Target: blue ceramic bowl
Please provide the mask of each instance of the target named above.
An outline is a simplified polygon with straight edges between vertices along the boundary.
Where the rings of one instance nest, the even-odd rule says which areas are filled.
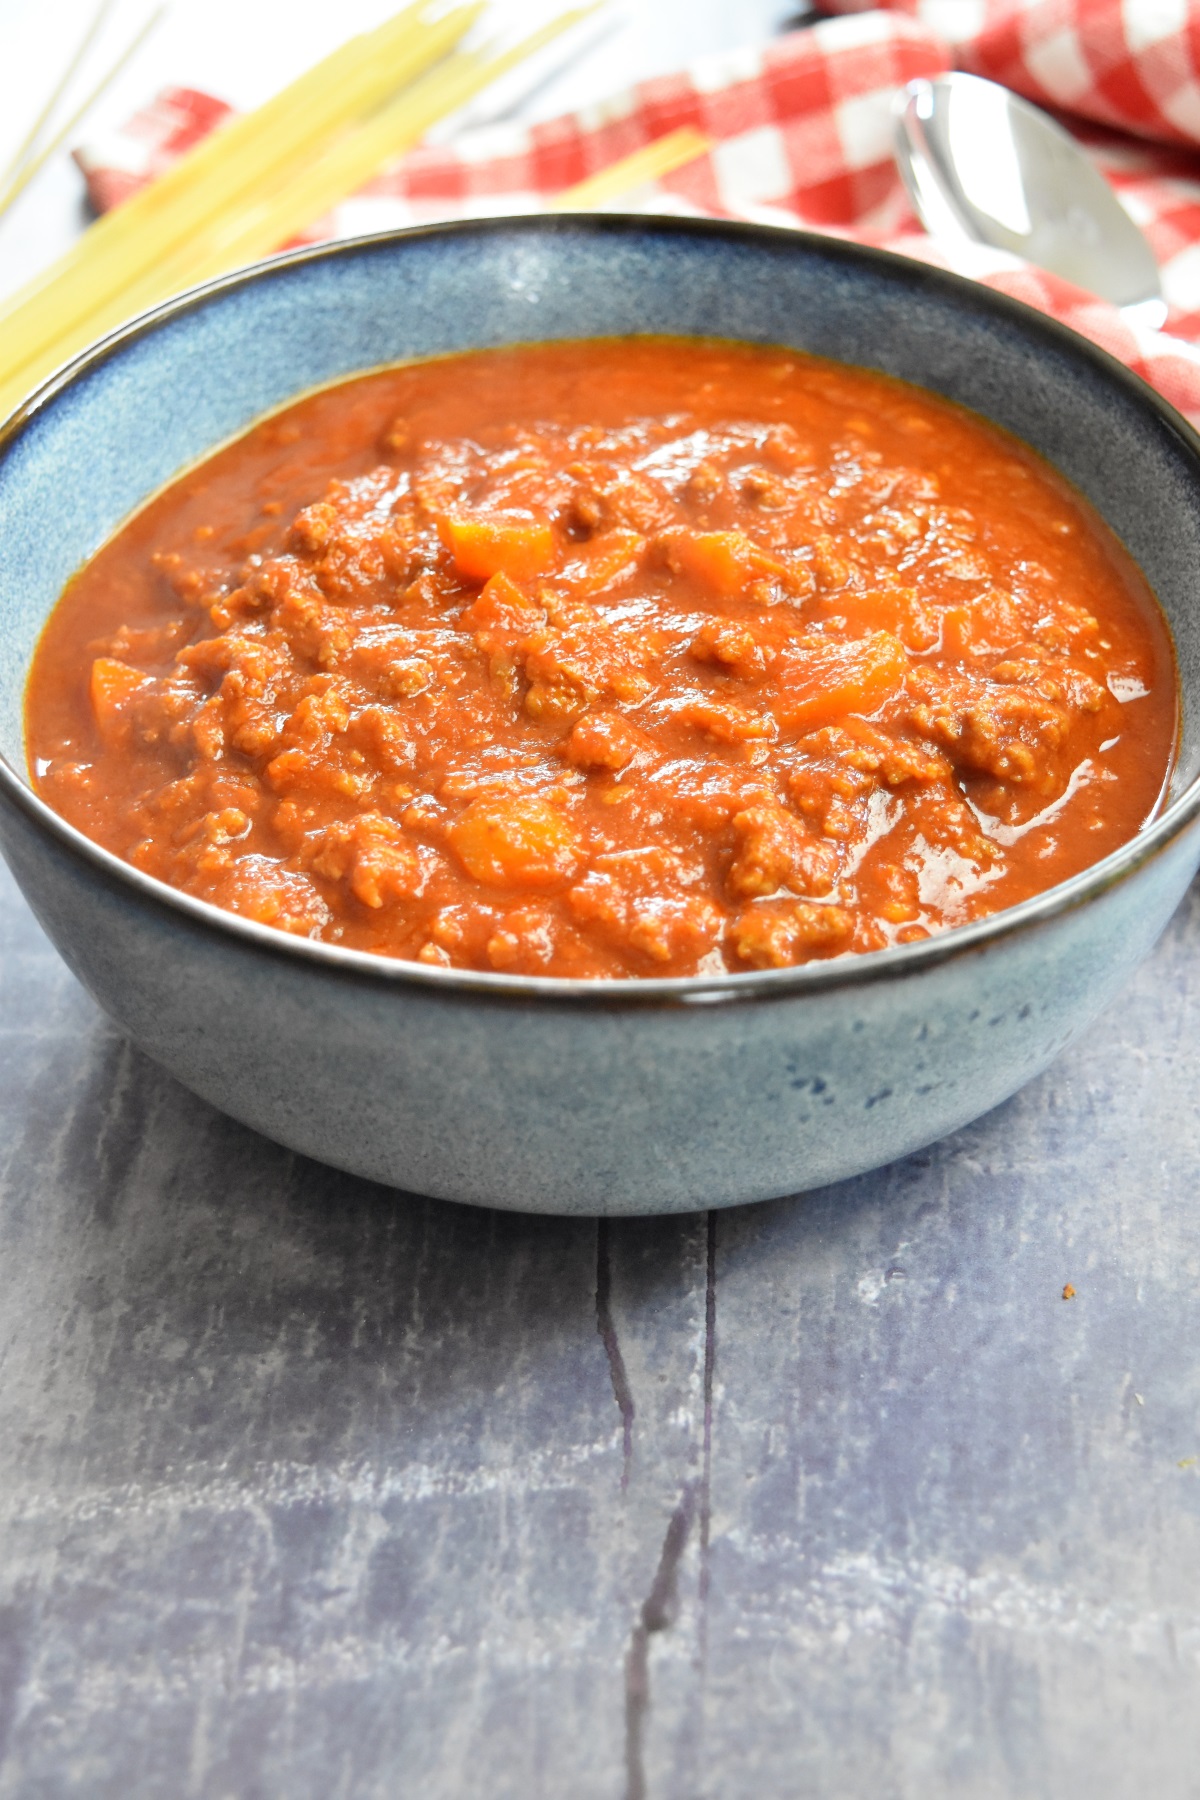
[[[1200,455],[1191,429],[1141,382],[1073,334],[1005,298],[911,262],[817,237],[721,224],[603,217],[485,223],[389,235],[279,259],[175,302],[130,326],[59,374],[6,425],[0,450],[0,845],[36,914],[80,980],[136,1043],[212,1103],[294,1149],[400,1188],[508,1208],[589,1215],[687,1210],[772,1196],[851,1176],[918,1148],[994,1106],[1040,1070],[1098,1014],[1157,938],[1200,861]],[[1170,805],[1137,839],[1072,881],[995,917],[931,940],[843,962],[716,978],[577,983],[423,968],[295,938],[224,913],[141,874],[85,839],[32,794],[25,770],[22,693],[37,637],[67,578],[143,499],[196,458],[303,389],[401,358],[522,340],[644,332],[718,335],[803,348],[907,377],[973,408],[1032,443],[1088,495],[1150,577],[1174,631],[1184,697],[1181,753]]]

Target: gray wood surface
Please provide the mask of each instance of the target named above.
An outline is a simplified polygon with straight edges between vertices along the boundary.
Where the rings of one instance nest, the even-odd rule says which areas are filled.
[[[0,1797],[117,1797],[637,1800],[822,1796],[1073,1800],[1200,1795],[1200,1436],[1196,1074],[1200,1026],[1200,901],[1192,900],[1128,996],[1047,1076],[957,1138],[869,1179],[736,1213],[608,1224],[523,1219],[399,1196],[296,1158],[216,1114],[122,1042],[60,964],[4,876],[0,897]]]

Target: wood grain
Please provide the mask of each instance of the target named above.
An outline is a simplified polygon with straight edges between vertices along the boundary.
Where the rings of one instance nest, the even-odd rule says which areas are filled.
[[[871,1179],[738,1213],[607,1225],[494,1215],[393,1194],[304,1162],[219,1117],[120,1041],[49,949],[5,877],[0,889],[0,1796],[376,1796],[678,1800],[805,1795],[1097,1797],[1196,1793],[1199,1711],[1200,1411],[1200,1144],[1195,1105],[1200,906],[1192,901],[1125,1002],[1047,1077],[966,1133]]]

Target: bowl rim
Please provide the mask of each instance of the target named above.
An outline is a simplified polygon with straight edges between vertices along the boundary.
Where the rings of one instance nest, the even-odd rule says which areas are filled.
[[[531,999],[595,1008],[665,1007],[772,1002],[916,975],[1044,926],[1098,898],[1159,856],[1200,815],[1200,774],[1134,837],[1076,875],[1006,909],[916,942],[778,969],[673,977],[565,978],[446,968],[395,958],[290,933],[243,917],[146,874],[92,840],[52,809],[0,752],[0,796],[113,886],[130,890],[140,901],[181,915],[197,928],[342,977],[412,987],[430,994],[523,1003]],[[1145,380],[1084,336],[1011,296],[911,257],[814,232],[740,221],[619,213],[582,213],[454,220],[365,234],[284,252],[190,289],[136,316],[80,352],[48,376],[0,424],[0,462],[30,425],[79,379],[121,353],[127,346],[233,290],[248,288],[302,267],[414,241],[498,236],[515,230],[553,237],[573,234],[708,238],[802,251],[837,263],[876,268],[1007,323],[1084,363],[1158,418],[1200,468],[1200,433]]]

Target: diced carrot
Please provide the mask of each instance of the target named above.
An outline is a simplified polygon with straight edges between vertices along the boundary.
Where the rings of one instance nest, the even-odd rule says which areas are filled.
[[[646,546],[646,538],[639,533],[625,528],[616,528],[580,547],[569,566],[562,571],[561,578],[571,584],[575,592],[581,595],[599,594],[618,580],[633,573]]]
[[[129,731],[129,720],[125,710],[127,701],[151,679],[147,675],[113,658],[100,657],[93,662],[89,687],[91,705],[101,737],[108,746],[119,743]]]
[[[850,713],[869,716],[902,686],[909,664],[903,645],[891,633],[879,632],[862,639],[840,641],[816,635],[796,640],[790,653],[778,663],[780,696],[774,703],[774,712],[781,729],[790,734],[806,733]]]
[[[478,595],[462,614],[462,625],[478,637],[497,631],[510,632],[514,629],[527,631],[544,618],[543,609],[527,596],[506,573],[499,572],[488,579]]]
[[[941,652],[949,658],[1001,652],[1015,648],[1026,636],[1025,622],[1010,596],[1001,590],[993,589],[972,599],[971,604],[947,608],[941,615]]]
[[[974,644],[971,613],[966,606],[948,608],[943,612],[941,622],[941,648],[946,657],[960,657],[970,654]]]
[[[939,621],[936,613],[922,604],[916,588],[898,587],[860,591],[846,589],[822,601],[819,616],[843,620],[850,630],[861,637],[875,631],[885,631],[897,637],[908,650],[916,652],[927,651],[938,645]]]
[[[520,795],[475,800],[450,830],[449,841],[472,878],[491,886],[538,888],[555,886],[571,876],[578,864],[579,850],[573,826],[560,810],[537,796]]]
[[[549,521],[532,513],[489,514],[443,514],[437,522],[440,539],[454,560],[457,573],[466,580],[484,582],[496,574],[504,573],[516,582],[549,572],[555,563],[555,540]]]
[[[738,594],[750,581],[764,578],[777,580],[790,590],[795,586],[796,571],[763,550],[741,531],[713,531],[697,533],[680,532],[670,541],[669,556],[671,564],[680,572],[722,595]]]

